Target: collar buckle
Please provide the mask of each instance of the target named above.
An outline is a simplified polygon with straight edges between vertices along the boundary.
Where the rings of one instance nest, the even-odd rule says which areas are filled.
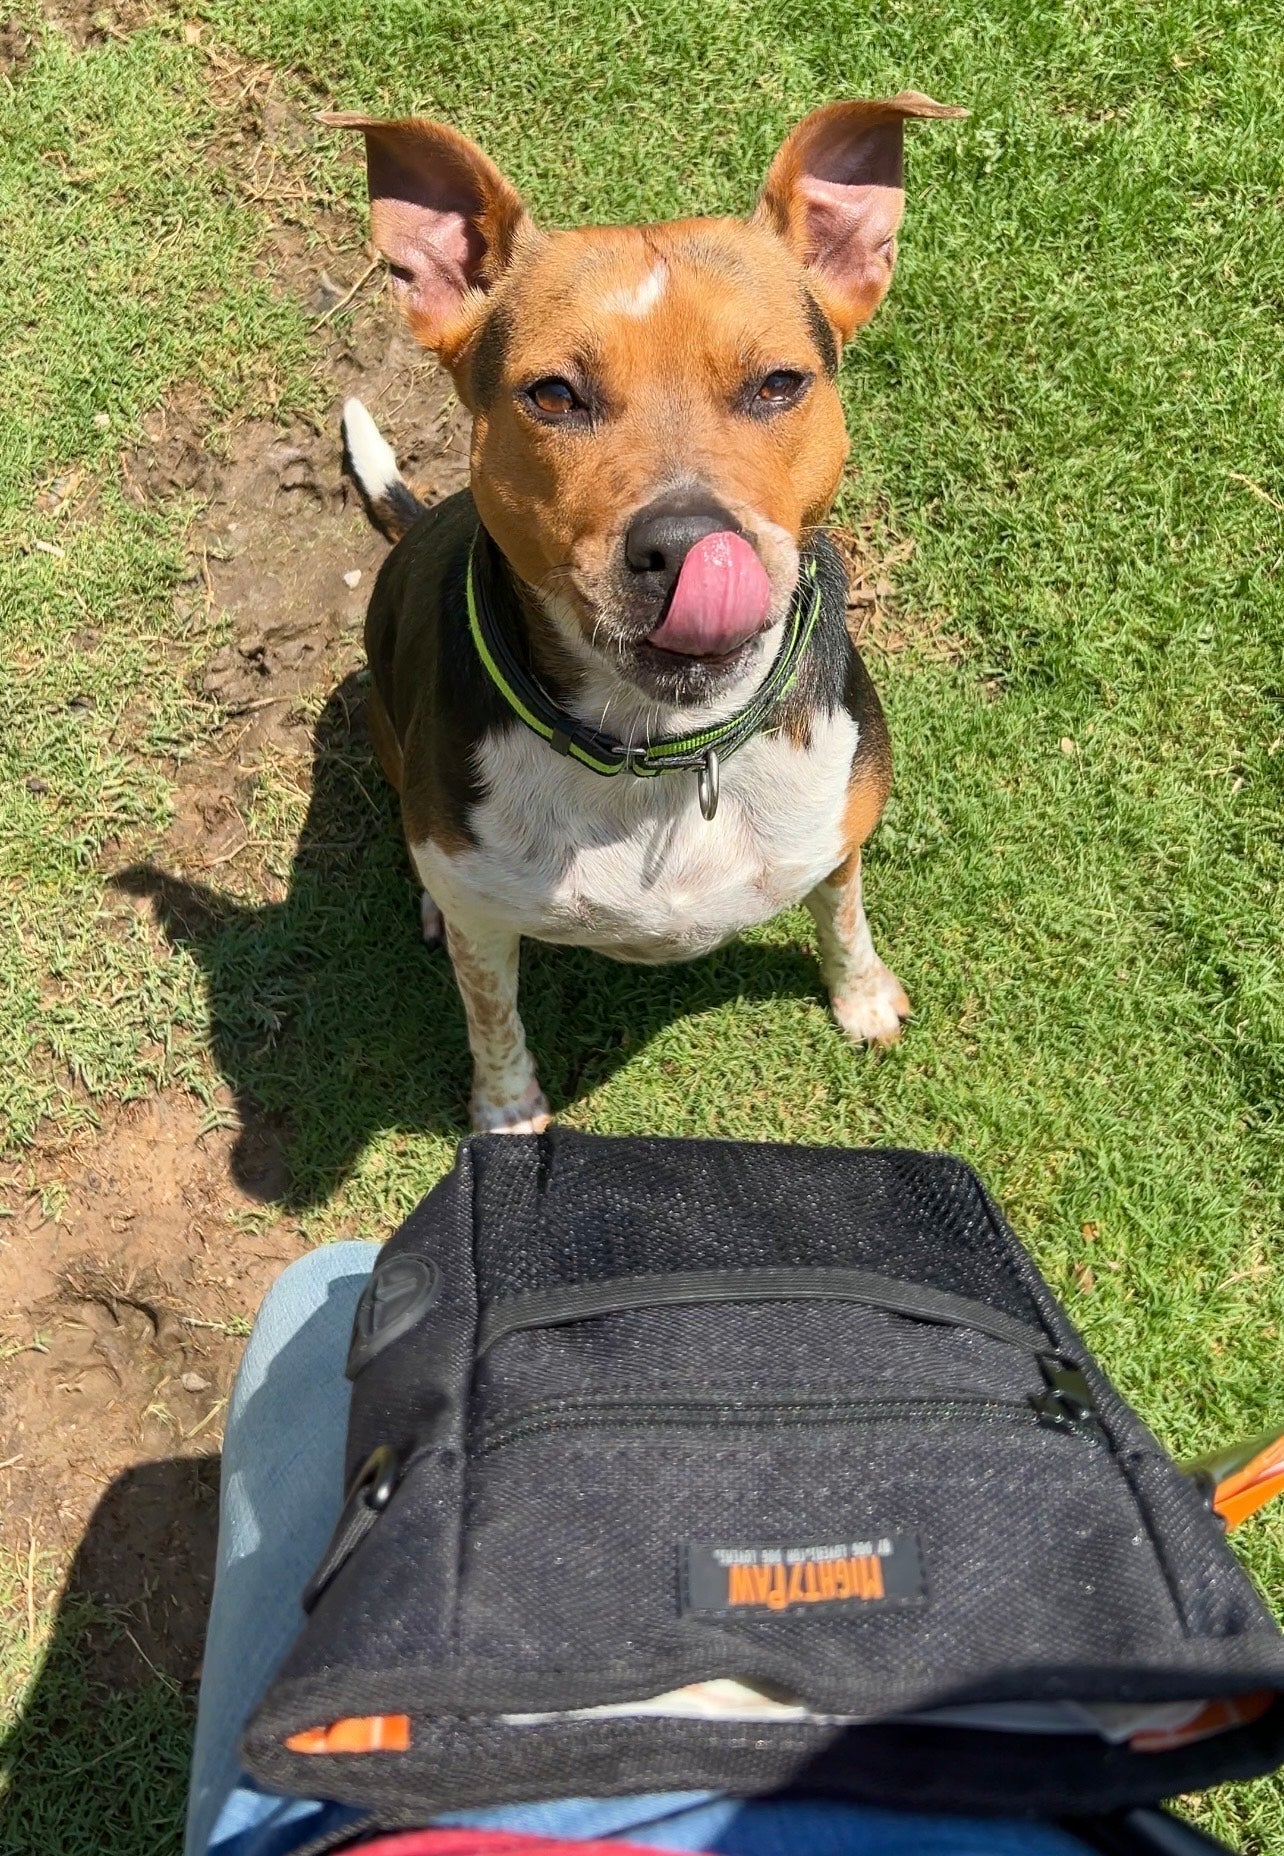
[[[669,750],[662,744],[643,743],[628,748],[625,752],[625,762],[630,772],[644,777],[675,770],[699,770],[704,767],[708,750],[704,748],[680,749]]]
[[[633,746],[626,751],[625,764],[630,772],[641,777],[649,777],[668,771],[687,770],[696,771],[699,805],[705,821],[711,821],[717,812],[720,793],[720,765],[718,753],[713,745],[702,748],[656,754],[650,745]]]

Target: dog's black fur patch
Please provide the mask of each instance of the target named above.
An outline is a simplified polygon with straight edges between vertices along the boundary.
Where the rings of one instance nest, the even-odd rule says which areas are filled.
[[[492,406],[499,392],[513,329],[511,314],[501,305],[491,310],[474,340],[471,362],[471,381],[476,405],[482,409]]]
[[[840,349],[837,337],[813,294],[804,286],[803,290],[804,308],[813,340],[821,356],[825,371],[831,378],[837,374],[840,358]]]

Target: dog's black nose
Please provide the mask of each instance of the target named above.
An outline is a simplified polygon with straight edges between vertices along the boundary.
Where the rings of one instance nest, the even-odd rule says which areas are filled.
[[[635,574],[652,576],[656,593],[666,594],[674,586],[686,556],[706,536],[720,532],[741,533],[741,526],[730,512],[705,496],[689,494],[660,498],[643,508],[634,518],[625,535],[624,546],[627,563]]]

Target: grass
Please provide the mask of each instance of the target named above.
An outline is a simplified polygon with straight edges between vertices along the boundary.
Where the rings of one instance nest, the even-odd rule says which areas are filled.
[[[953,1146],[978,1164],[1127,1393],[1176,1451],[1260,1428],[1272,1417],[1284,1316],[1284,982],[1279,953],[1284,827],[1284,432],[1282,428],[1284,44],[1266,0],[860,3],[651,0],[645,9],[509,0],[488,5],[209,0],[206,38],[274,66],[318,102],[440,112],[483,141],[550,223],[743,208],[789,122],[826,97],[916,87],[972,109],[969,122],[914,132],[903,261],[888,305],[843,366],[854,458],[842,509],[914,548],[896,578],[905,613],[964,640],[957,663],[915,648],[875,664],[898,752],[898,789],[868,864],[874,932],[919,1008],[898,1052],[856,1057],[828,1026],[793,916],[691,970],[645,973],[539,948],[527,960],[527,1022],[551,1092],[582,1127]],[[220,1069],[267,1109],[291,1114],[297,1204],[311,1235],[387,1229],[447,1163],[465,1088],[464,1045],[448,977],[413,945],[400,853],[382,795],[375,816],[339,766],[314,815],[285,777],[260,781],[254,823],[287,873],[298,834],[344,808],[366,818],[362,847],[337,866],[301,856],[285,903],[224,899],[195,948],[167,953],[138,921],[102,934],[116,844],[160,843],[174,757],[201,752],[214,719],[186,680],[213,642],[174,625],[184,511],[142,514],[127,498],[114,462],[149,406],[196,380],[216,419],[313,397],[302,320],[254,269],[264,225],[220,183],[209,69],[172,22],[76,55],[49,33],[6,94],[0,199],[25,287],[0,297],[0,603],[0,868],[14,931],[0,943],[0,1042],[13,1144],[88,1124],[103,1104],[174,1082],[207,1092]],[[1257,1856],[1284,1847],[1284,1792],[1271,1781],[1201,1803],[1199,1818]],[[1267,1591],[1284,1592],[1284,1520],[1247,1528],[1242,1551]],[[358,203],[360,167],[346,142],[307,155],[313,186]],[[39,488],[80,471],[89,495],[59,517],[36,506]]]
[[[177,972],[161,972],[140,925],[122,939],[101,934],[102,863],[123,838],[165,825],[173,760],[201,750],[214,717],[192,698],[188,673],[212,651],[212,639],[175,623],[172,593],[183,572],[184,511],[143,511],[130,499],[116,459],[138,441],[140,417],[179,383],[196,382],[213,415],[265,409],[302,386],[303,329],[253,268],[261,230],[211,168],[207,150],[219,119],[200,64],[172,33],[154,32],[80,57],[50,32],[3,97],[6,149],[0,168],[0,203],[12,273],[25,281],[0,303],[4,435],[0,463],[0,885],[13,913],[0,953],[0,1060],[7,1080],[3,1112],[12,1142],[28,1141],[44,1116],[69,1127],[90,1120],[94,1100],[140,1094],[170,1079],[200,1087],[201,1014],[196,989]]]
[[[0,1821],[5,1852],[66,1852],[66,1856],[117,1851],[135,1856],[180,1847],[176,1837],[184,1812],[188,1755],[186,1706],[176,1684],[165,1678],[113,1691],[90,1679],[84,1664],[84,1642],[91,1632],[97,1643],[112,1642],[130,1629],[127,1621],[80,1595],[58,1599],[64,1569],[33,1551],[0,1556],[0,1616],[12,1621],[0,1640],[0,1735],[11,1794],[0,1788]]]

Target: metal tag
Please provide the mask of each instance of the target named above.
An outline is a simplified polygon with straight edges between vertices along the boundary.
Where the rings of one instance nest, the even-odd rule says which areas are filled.
[[[706,821],[712,821],[718,809],[719,797],[719,760],[715,750],[711,747],[706,753],[703,764],[698,771],[698,795],[701,812]]]

